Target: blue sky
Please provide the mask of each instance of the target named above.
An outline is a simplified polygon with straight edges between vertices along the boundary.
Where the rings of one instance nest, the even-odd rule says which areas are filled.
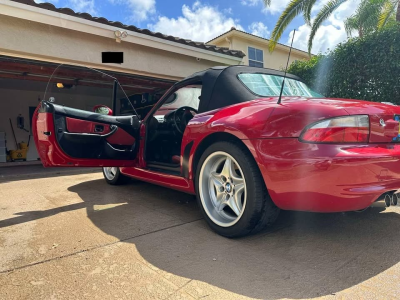
[[[103,16],[110,20],[134,25],[141,28],[147,28],[151,30],[198,41],[205,42],[229,30],[232,26],[262,37],[268,38],[280,14],[291,0],[273,0],[270,8],[265,8],[262,0],[145,0],[48,0],[57,7],[69,7],[79,12],[88,12],[95,16]],[[316,37],[314,44],[313,53],[324,52],[335,47],[340,42],[344,41],[347,37],[342,22],[353,13],[360,0],[350,0],[323,24]],[[304,24],[302,17],[297,17],[284,34],[280,42],[288,44],[290,40],[291,29],[297,28],[294,45],[298,48],[306,50],[307,44],[307,38],[310,30],[308,26]],[[313,15],[317,13],[318,8],[322,7],[328,0],[318,0]]]

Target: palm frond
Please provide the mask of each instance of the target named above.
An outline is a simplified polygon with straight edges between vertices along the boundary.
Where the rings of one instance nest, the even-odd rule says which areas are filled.
[[[360,26],[365,33],[370,33],[376,31],[379,20],[380,15],[383,9],[388,2],[393,0],[364,0],[360,5],[358,10],[358,14]]]
[[[394,0],[396,1],[387,1],[384,6],[379,16],[378,25],[378,29],[381,29],[386,26],[386,25],[391,18],[392,17],[394,16],[397,10],[398,5],[400,5],[399,2],[399,0]]]
[[[311,12],[313,7],[317,0],[309,0],[305,7],[303,11],[304,19],[307,25],[311,26]]]
[[[344,21],[344,25],[346,32],[347,36],[350,37],[351,37],[354,30],[359,30],[360,26],[359,22],[358,21],[358,15],[352,15]]]
[[[309,37],[308,46],[308,50],[310,54],[311,52],[312,47],[313,43],[313,40],[317,31],[324,21],[328,19],[329,17],[339,6],[348,1],[349,0],[330,0],[321,10],[317,15],[312,25],[311,32]]]
[[[272,52],[275,48],[277,43],[281,37],[283,33],[287,27],[296,16],[303,12],[305,6],[310,0],[292,0],[285,9],[279,18],[275,26],[271,35],[271,39],[269,43],[269,50]]]
[[[264,5],[266,6],[270,6],[271,4],[271,0],[262,0],[264,1]]]

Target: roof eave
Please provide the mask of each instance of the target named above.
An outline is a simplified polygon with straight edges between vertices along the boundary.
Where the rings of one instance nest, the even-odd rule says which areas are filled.
[[[265,43],[269,42],[269,39],[263,38],[243,31],[235,29],[232,29],[228,31],[207,42],[206,44],[211,44],[216,43],[222,41],[226,38],[230,38],[234,36],[239,36],[246,39],[250,40],[257,41],[260,43]],[[309,53],[305,51],[295,48],[294,47],[291,51],[305,57],[309,57]],[[279,43],[277,43],[276,48],[279,49],[284,50],[288,50],[290,47],[286,45]]]
[[[19,15],[14,15],[14,17],[27,19],[33,12],[47,16],[47,18],[32,20],[33,21],[46,24],[50,16],[60,18],[70,22],[80,23],[103,29],[115,30],[116,28],[120,28],[130,33],[130,36],[139,36],[143,39],[152,40],[167,44],[174,45],[178,48],[185,48],[194,52],[200,53],[223,58],[228,61],[240,62],[245,55],[242,51],[231,50],[227,48],[207,45],[205,43],[195,42],[190,40],[164,35],[158,32],[154,33],[147,29],[140,29],[132,25],[128,26],[118,22],[113,22],[101,17],[100,18],[94,17],[87,13],[78,13],[68,8],[56,8],[52,3],[36,3],[32,0],[0,0],[0,5],[6,7],[0,10],[0,14],[7,15],[7,8],[19,8],[20,10]],[[53,22],[52,26],[62,27],[66,28],[66,26],[60,22]],[[207,59],[203,55],[195,58]],[[128,39],[123,40],[128,42]],[[73,28],[68,28],[66,29],[75,29]],[[222,61],[217,62],[226,63]]]

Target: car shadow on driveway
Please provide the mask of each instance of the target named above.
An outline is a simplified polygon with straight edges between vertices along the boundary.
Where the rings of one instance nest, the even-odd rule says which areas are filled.
[[[240,239],[227,239],[219,236],[210,230],[201,218],[196,202],[193,196],[145,183],[135,182],[127,186],[117,187],[108,186],[103,182],[97,180],[86,182],[70,187],[69,191],[77,193],[86,204],[88,217],[104,232],[128,243],[134,243],[143,258],[156,267],[176,275],[195,280],[206,282],[214,286],[245,296],[259,298],[309,298],[336,293],[369,279],[392,267],[400,261],[400,232],[397,228],[400,220],[400,215],[395,212],[387,212],[383,206],[373,207],[362,213],[319,214],[294,212],[282,212],[276,224],[260,234]],[[98,202],[90,191],[107,194],[108,202],[126,202],[127,204],[99,211],[93,208]],[[168,230],[158,230],[158,225],[162,220],[154,212],[166,214],[180,224]],[[144,233],[136,235],[135,230],[142,225],[149,228],[151,234]]]
[[[113,236],[122,242],[134,244],[142,257],[152,265],[167,272],[193,280],[204,282],[216,287],[249,297],[268,299],[287,298],[309,298],[333,294],[361,283],[383,272],[400,262],[400,233],[397,229],[400,219],[397,207],[387,211],[383,206],[371,208],[362,213],[319,214],[292,212],[282,212],[276,224],[259,234],[239,239],[229,239],[221,237],[210,230],[201,216],[195,200],[193,196],[142,182],[136,182],[123,186],[109,186],[102,180],[91,180],[69,187],[70,192],[77,193],[84,202],[69,205],[45,212],[27,212],[18,220],[22,222],[44,217],[61,212],[84,208],[90,221],[106,234]]]

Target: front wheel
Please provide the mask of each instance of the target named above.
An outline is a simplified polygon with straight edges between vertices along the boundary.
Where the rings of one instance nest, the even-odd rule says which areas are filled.
[[[103,167],[103,174],[105,179],[108,184],[113,185],[117,185],[126,184],[128,181],[129,183],[130,178],[126,176],[121,173],[119,167]]]
[[[196,174],[196,192],[199,205],[207,222],[212,229],[222,236],[231,237],[238,237],[257,232],[275,221],[278,215],[279,210],[275,205],[270,198],[258,166],[249,152],[242,146],[235,143],[227,142],[219,142],[212,145],[205,151],[200,159]]]

